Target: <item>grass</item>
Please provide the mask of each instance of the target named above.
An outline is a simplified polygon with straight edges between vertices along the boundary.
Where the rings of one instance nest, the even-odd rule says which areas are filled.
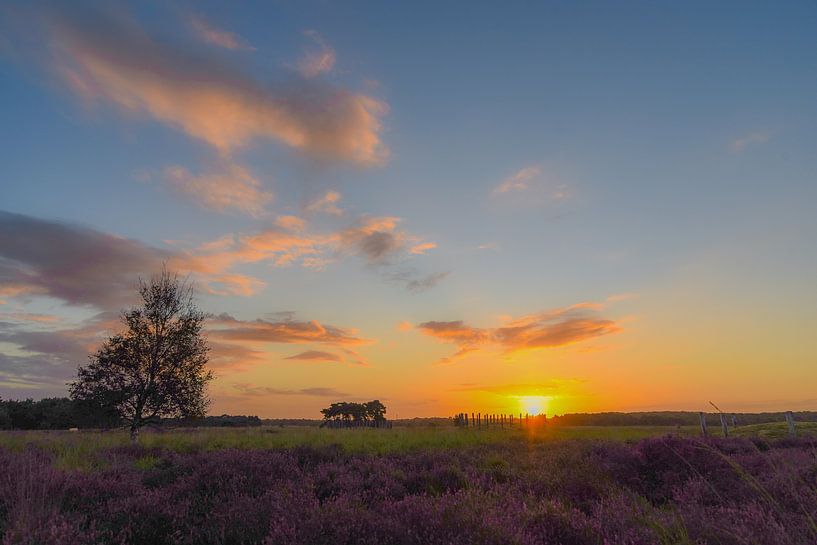
[[[336,445],[345,451],[378,454],[418,450],[458,448],[498,442],[542,442],[562,440],[607,440],[630,441],[670,434],[681,436],[696,436],[699,432],[697,426],[555,426],[524,429],[517,428],[465,429],[452,426],[429,426],[395,427],[389,430],[365,428],[353,429],[323,429],[305,426],[285,427],[213,428],[179,429],[169,431],[145,430],[140,435],[140,445],[145,448],[159,448],[181,452],[218,450],[230,448],[243,449],[278,449],[302,446],[323,447]],[[102,463],[93,455],[97,450],[129,445],[129,435],[123,430],[107,431],[88,430],[78,432],[54,431],[0,432],[0,447],[18,451],[34,445],[54,454],[56,465],[61,468],[92,469]],[[787,429],[785,423],[746,426],[730,429],[733,436],[757,436],[774,438],[786,436]],[[798,423],[798,433],[817,435],[817,423]],[[714,435],[720,430],[711,428],[710,432]]]

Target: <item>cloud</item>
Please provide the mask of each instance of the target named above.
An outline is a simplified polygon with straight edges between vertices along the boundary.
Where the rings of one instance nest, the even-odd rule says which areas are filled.
[[[106,335],[122,326],[114,313],[100,313],[76,326],[55,328],[58,322],[51,320],[42,320],[10,322],[0,322],[0,342],[11,346],[14,348],[0,353],[0,387],[12,390],[24,389],[63,395],[66,383],[75,377],[76,367],[86,361],[89,354],[93,352]]]
[[[99,13],[83,17],[74,12],[63,11],[46,17],[51,49],[49,56],[55,72],[80,97],[89,102],[108,103],[127,113],[147,116],[208,144],[224,155],[262,139],[272,139],[313,157],[346,161],[366,166],[384,163],[389,151],[381,140],[381,119],[389,109],[385,103],[372,97],[332,85],[324,81],[280,78],[276,85],[264,84],[218,58],[182,44],[155,38],[134,21],[117,19]]]
[[[557,347],[580,342],[620,331],[620,327],[616,322],[599,316],[597,312],[602,309],[601,305],[584,303],[509,320],[502,326],[493,328],[479,328],[471,326],[461,320],[451,321],[432,321],[421,323],[416,327],[423,333],[444,342],[453,344],[459,349],[453,356],[443,361],[451,361],[472,352],[486,348],[498,348],[509,354],[526,350]]]
[[[639,294],[634,292],[626,292],[624,293],[614,294],[607,297],[607,302],[617,302],[635,299],[639,297]]]
[[[116,309],[133,302],[138,278],[152,275],[164,265],[183,274],[191,273],[201,289],[211,294],[248,296],[258,292],[265,284],[262,280],[236,271],[236,267],[247,264],[266,263],[277,267],[297,264],[319,270],[344,255],[359,255],[370,265],[387,266],[391,260],[411,257],[408,247],[419,242],[418,237],[396,229],[397,219],[364,217],[346,228],[325,234],[304,232],[305,223],[293,216],[279,217],[277,223],[290,229],[275,226],[253,234],[229,234],[191,249],[162,249],[79,225],[41,219],[0,211],[0,298],[44,296],[54,297],[72,305],[90,305],[102,309]],[[423,279],[406,275],[405,283],[417,279],[414,290],[430,287],[442,278],[438,274]]]
[[[527,190],[531,181],[541,175],[541,167],[535,165],[523,168],[503,180],[493,191],[494,195]]]
[[[32,323],[53,324],[61,321],[60,317],[53,315],[47,314],[20,312],[8,312],[4,313],[0,313],[0,323],[7,321],[23,323]]]
[[[305,78],[312,78],[324,73],[331,71],[336,61],[336,54],[333,48],[314,30],[307,30],[303,34],[312,39],[317,47],[307,51],[298,63],[298,70]]]
[[[748,147],[757,144],[762,144],[767,142],[771,139],[771,134],[767,132],[751,132],[731,142],[730,148],[733,152],[738,153],[742,152]]]
[[[264,190],[259,182],[245,167],[232,163],[225,163],[213,171],[196,175],[179,166],[172,166],[165,169],[165,179],[177,192],[197,202],[205,208],[221,212],[233,210],[258,218],[264,214],[266,205],[273,199],[272,193]]]
[[[246,50],[253,51],[256,49],[249,45],[239,36],[233,33],[215,27],[198,15],[189,15],[187,21],[191,28],[199,39],[206,43],[231,50]]]
[[[172,259],[173,253],[148,246],[137,241],[100,232],[86,227],[58,222],[41,220],[22,215],[0,211],[0,292],[10,296],[25,294],[34,294],[50,296],[74,305],[91,305],[101,308],[118,307],[133,301],[138,278],[159,270],[163,262]]]
[[[306,222],[301,218],[296,216],[290,215],[284,215],[278,217],[275,221],[275,225],[283,229],[291,231],[299,231],[303,230],[306,226]]]
[[[390,258],[406,249],[408,242],[414,242],[414,238],[395,228],[401,219],[393,217],[376,217],[362,216],[354,224],[339,232],[338,237],[338,244],[343,251],[350,252],[363,257],[371,264],[385,264],[389,263]]]
[[[340,193],[331,190],[326,192],[323,196],[313,201],[307,205],[306,210],[308,212],[320,212],[332,215],[339,216],[343,214],[343,210],[336,205],[340,201],[341,197]]]
[[[413,246],[409,249],[410,253],[418,255],[423,254],[428,250],[436,248],[437,244],[433,242],[425,242],[423,243],[417,244]]]
[[[562,392],[565,386],[569,386],[577,384],[583,381],[576,379],[553,379],[539,383],[526,383],[494,385],[462,384],[451,389],[451,391],[464,392],[474,391],[490,393],[501,395],[510,395],[514,396],[523,395],[545,395],[558,393]]]
[[[404,320],[398,323],[396,327],[397,330],[402,332],[409,331],[415,327],[408,321]]]
[[[417,278],[410,280],[406,283],[406,287],[409,291],[416,292],[420,292],[428,290],[436,286],[440,282],[446,278],[450,273],[446,271],[444,272],[433,273],[423,277]]]
[[[287,360],[310,361],[322,361],[341,362],[342,360],[340,356],[329,352],[313,350],[303,352],[284,358]]]
[[[210,337],[219,341],[297,344],[317,343],[338,346],[347,346],[368,344],[372,341],[357,336],[357,330],[322,324],[315,320],[310,321],[284,320],[276,321],[260,319],[245,321],[237,319],[225,313],[211,317],[208,321],[208,333]]]
[[[482,250],[499,250],[499,245],[496,243],[485,243],[478,246],[477,245],[477,249]]]
[[[302,396],[343,398],[352,396],[349,393],[343,392],[331,387],[313,387],[298,389],[286,389],[258,386],[245,383],[234,383],[233,387],[244,395],[253,396]]]

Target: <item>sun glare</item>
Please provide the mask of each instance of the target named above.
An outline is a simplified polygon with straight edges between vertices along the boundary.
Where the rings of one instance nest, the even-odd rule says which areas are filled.
[[[518,396],[519,404],[522,411],[527,414],[533,415],[546,414],[550,397],[548,396]]]

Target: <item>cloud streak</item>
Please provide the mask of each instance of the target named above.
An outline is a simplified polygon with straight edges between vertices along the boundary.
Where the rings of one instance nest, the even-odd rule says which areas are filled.
[[[328,397],[343,398],[352,396],[350,394],[331,387],[313,387],[297,389],[285,389],[261,386],[245,383],[234,383],[233,387],[242,394],[248,396],[297,396]]]
[[[512,192],[518,192],[528,190],[531,181],[541,175],[541,167],[535,165],[523,168],[505,179],[493,190],[493,194],[496,195]]]
[[[323,351],[309,350],[284,358],[285,360],[306,361],[336,362],[341,362],[342,360],[339,355],[332,353]]]
[[[448,321],[427,321],[416,326],[419,331],[442,342],[453,344],[459,349],[453,356],[443,359],[443,362],[453,361],[469,353],[488,348],[498,348],[508,354],[535,349],[559,347],[592,339],[601,336],[619,332],[621,328],[616,322],[599,316],[600,305],[586,304],[579,304],[573,306],[525,316],[510,320],[502,326],[491,328],[480,328],[469,325],[462,320]]]
[[[246,41],[236,34],[216,27],[209,23],[203,18],[197,15],[191,15],[186,19],[189,25],[199,39],[206,43],[230,50],[242,50],[253,51],[256,49],[245,42]]]

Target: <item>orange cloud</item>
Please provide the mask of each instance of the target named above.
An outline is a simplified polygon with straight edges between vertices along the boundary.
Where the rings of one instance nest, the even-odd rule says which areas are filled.
[[[340,346],[369,344],[369,340],[358,337],[356,330],[322,324],[317,321],[302,321],[292,320],[274,321],[259,319],[251,321],[239,320],[227,314],[221,314],[208,319],[208,333],[210,337],[220,341],[298,344],[316,343]]]
[[[487,347],[497,347],[509,353],[532,349],[557,347],[579,342],[620,331],[620,326],[614,321],[600,317],[595,313],[602,309],[601,305],[590,303],[583,303],[568,307],[530,315],[508,321],[504,326],[493,328],[479,328],[468,325],[462,321],[433,321],[421,323],[417,327],[421,332],[438,340],[456,345],[459,349],[451,358],[444,358],[445,363],[469,353]]]
[[[385,103],[369,96],[332,86],[325,82],[300,80],[273,89],[213,58],[175,44],[154,39],[134,22],[124,22],[99,16],[94,20],[78,20],[73,14],[61,13],[51,19],[50,33],[55,70],[68,83],[75,93],[87,100],[108,102],[129,113],[146,115],[207,143],[225,154],[259,139],[270,138],[313,156],[348,161],[363,165],[381,164],[388,157],[388,150],[380,139],[381,119],[388,109]]]
[[[324,351],[311,350],[303,352],[284,358],[287,360],[310,361],[337,362],[342,362],[341,357],[336,354]]]
[[[278,320],[239,320],[227,314],[222,314],[209,317],[207,324],[207,334],[211,349],[211,360],[215,367],[234,370],[248,368],[271,358],[263,347],[268,344],[316,345],[330,346],[354,356],[358,354],[348,348],[373,342],[359,336],[356,330],[321,323],[317,321],[300,321],[288,316]],[[310,361],[342,361],[339,355],[323,350],[309,350],[284,358],[289,360]],[[355,359],[352,364],[365,363]]]
[[[436,248],[438,244],[431,242],[424,242],[426,243],[421,243],[411,247],[409,251],[413,254],[423,254],[428,250]]]
[[[331,190],[326,192],[326,194],[310,203],[305,209],[309,212],[322,212],[332,215],[339,216],[343,214],[343,210],[336,205],[340,201],[341,197],[340,193]]]
[[[260,217],[265,211],[265,205],[269,203],[273,197],[272,193],[262,189],[261,185],[246,168],[232,163],[222,164],[216,171],[195,175],[184,168],[179,166],[168,167],[165,171],[165,179],[176,191],[193,199],[206,208],[218,211],[223,211],[231,209],[242,212],[254,217]]]

